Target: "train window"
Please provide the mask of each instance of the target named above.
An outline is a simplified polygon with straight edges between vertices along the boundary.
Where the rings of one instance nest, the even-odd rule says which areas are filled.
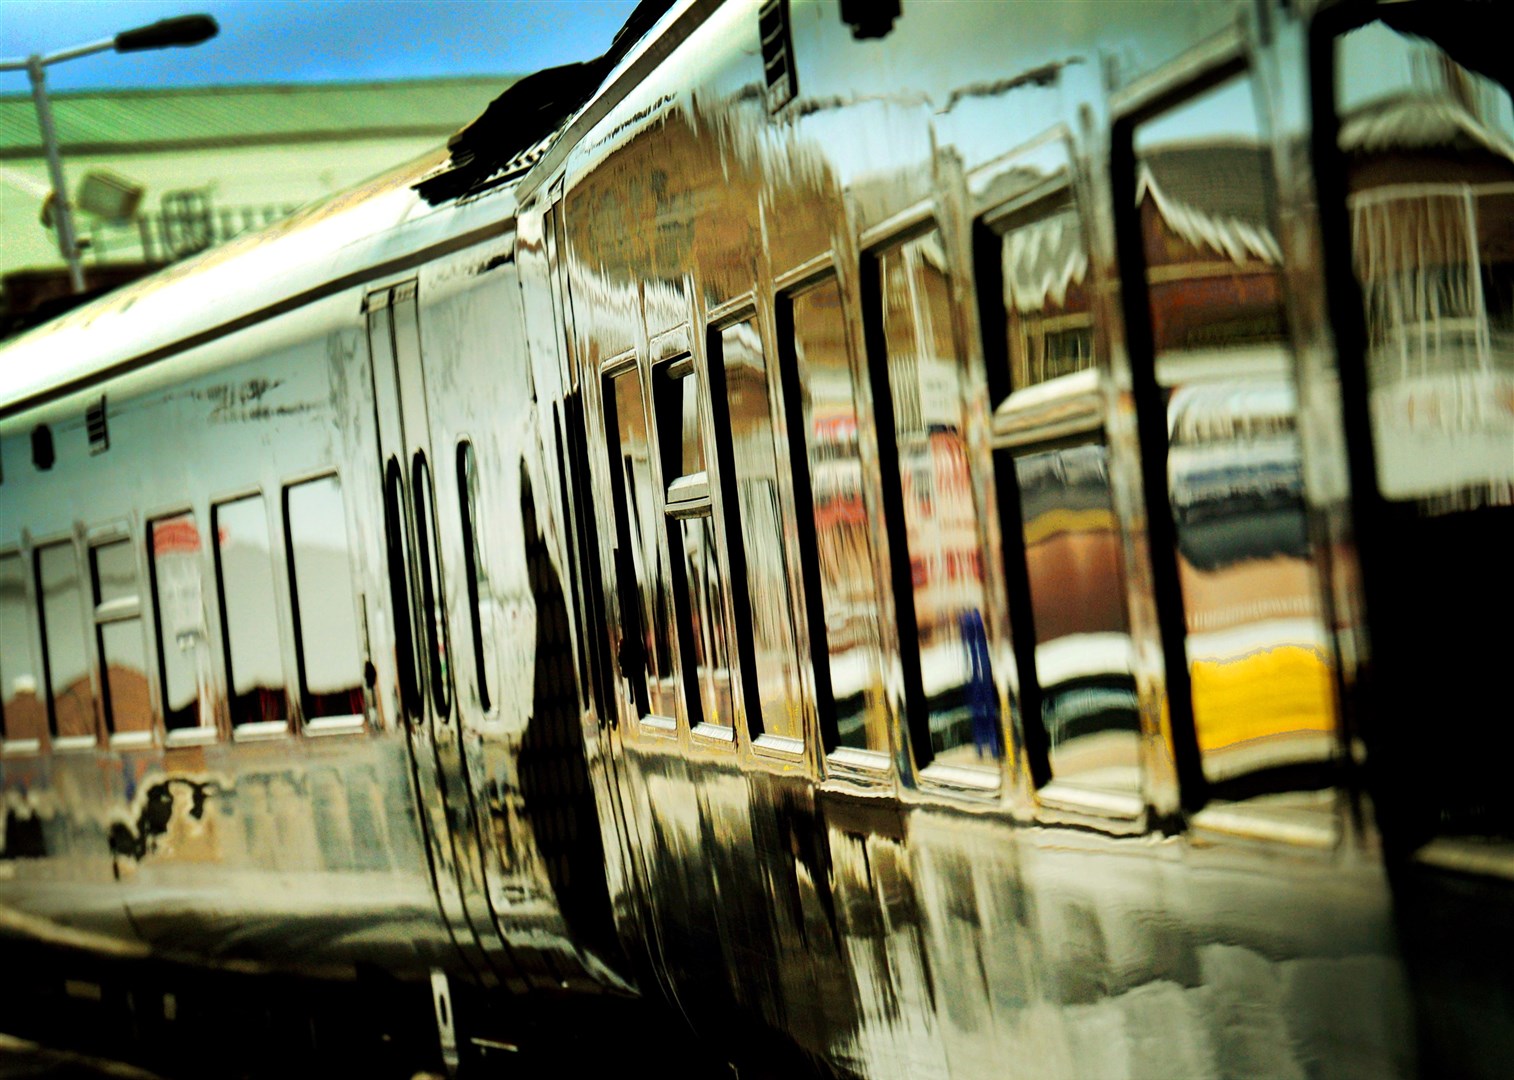
[[[1133,650],[1126,614],[1120,533],[1114,513],[1106,447],[1100,438],[1089,441],[1016,453],[1012,459],[1019,499],[1020,521],[1033,627],[1035,683],[1053,779],[1072,786],[1128,794],[1139,793],[1140,718],[1133,674]]]
[[[268,519],[263,495],[257,494],[212,506],[212,527],[216,536],[216,561],[231,721],[235,728],[250,724],[287,725],[289,712],[276,606],[276,585]]]
[[[701,417],[699,383],[691,356],[684,356],[659,365],[654,374],[654,396],[662,458],[674,602],[691,729],[706,725],[729,730],[733,721],[730,636],[725,617],[725,573],[716,545]]]
[[[49,721],[55,740],[85,742],[93,740],[95,733],[92,689],[89,672],[84,587],[74,545],[70,540],[39,547],[35,553],[36,594],[39,598]]]
[[[474,658],[480,708],[487,713],[491,708],[487,658],[492,659],[497,656],[495,609],[492,585],[483,554],[479,530],[479,479],[475,452],[471,441],[463,440],[458,443],[456,465],[469,606],[473,632]]]
[[[986,630],[987,599],[978,524],[979,516],[966,435],[970,411],[979,392],[971,383],[955,339],[950,281],[940,232],[933,229],[876,254],[877,332],[885,356],[874,358],[876,397],[890,402],[892,439],[896,453],[902,551],[896,551],[894,577],[898,603],[906,692],[920,759],[964,766],[998,758],[1002,752],[999,699],[992,672]]]
[[[90,548],[94,596],[94,620],[102,674],[103,702],[107,729],[114,735],[151,732],[152,720],[146,672],[146,650],[142,627],[138,572],[135,549],[127,539],[119,539]]]
[[[340,481],[334,474],[284,487],[284,505],[288,557],[302,709],[306,724],[330,718],[355,718],[364,714],[363,669],[357,600],[353,588],[355,575]]]
[[[1095,366],[1088,248],[1073,190],[1063,171],[1049,178],[1053,189],[1027,205],[1015,204],[987,220],[996,242],[1010,388],[1022,389]]]
[[[206,637],[201,578],[202,538],[192,511],[153,521],[149,526],[149,565],[154,599],[164,723],[168,732],[197,728],[211,719],[201,711],[201,685],[206,645]]]
[[[677,692],[672,655],[670,580],[660,541],[659,501],[654,477],[650,434],[640,372],[633,364],[605,377],[604,403],[617,528],[615,567],[620,599],[619,667],[628,681],[639,716],[677,717]]]
[[[448,640],[442,603],[443,592],[436,536],[434,493],[429,466],[423,453],[418,451],[413,455],[411,477],[416,519],[417,559],[421,576],[423,632],[427,648],[428,664],[433,705],[439,714],[446,716],[450,708],[450,672]]]
[[[801,545],[808,549],[806,593],[810,598],[811,645],[815,652],[817,703],[828,751],[842,747],[888,754],[891,746],[881,625],[884,605],[876,569],[875,530],[867,503],[863,460],[877,455],[870,425],[859,422],[859,389],[848,349],[842,294],[835,278],[829,278],[779,304],[780,341],[793,343],[793,362],[784,364],[791,439],[802,440],[802,453],[794,456],[807,463],[807,469],[795,469],[796,500],[809,502],[813,516],[800,515]]]
[[[25,563],[20,553],[12,552],[0,556],[0,722],[6,743],[39,744],[46,732],[47,725],[45,704],[38,694],[38,680],[33,652],[25,586]]]
[[[1133,673],[1133,645],[1128,625],[1120,533],[1115,514],[1097,379],[1088,249],[1065,144],[1050,141],[1030,153],[998,181],[1015,185],[999,208],[985,215],[977,232],[976,257],[986,364],[994,403],[995,456],[1006,582],[1019,671],[1018,688],[1033,779],[1124,796],[1139,795],[1140,714]]]
[[[404,478],[399,458],[391,456],[385,470],[384,496],[386,557],[389,578],[391,613],[395,623],[396,657],[402,706],[406,717],[413,721],[419,717],[423,708],[418,671],[418,661],[412,628],[410,590],[406,575],[408,557],[404,542],[406,527],[404,517]]]
[[[1318,121],[1321,132],[1334,131],[1334,147],[1319,146],[1335,326],[1341,343],[1340,377],[1369,634],[1374,704],[1382,715],[1456,718],[1436,737],[1414,725],[1385,724],[1372,733],[1381,745],[1378,793],[1393,812],[1398,846],[1450,836],[1514,837],[1514,809],[1500,746],[1508,712],[1503,678],[1514,628],[1505,599],[1514,591],[1509,555],[1514,548],[1514,95],[1497,9],[1465,4],[1450,18],[1433,4],[1372,7],[1372,19],[1322,43],[1335,90]]]
[[[729,433],[731,483],[722,489],[735,492],[734,506],[728,497],[726,509],[728,523],[735,519],[739,528],[727,530],[732,562],[739,567],[732,576],[739,621],[748,623],[751,632],[738,639],[750,647],[741,649],[749,728],[753,737],[763,734],[797,740],[803,738],[802,694],[778,488],[779,475],[766,363],[756,321],[750,318],[723,328],[712,336],[712,382],[717,373],[723,385],[724,427]]]
[[[1333,756],[1335,726],[1329,634],[1308,537],[1292,362],[1284,317],[1283,267],[1276,220],[1270,148],[1261,131],[1251,78],[1242,75],[1197,94],[1134,127],[1135,202],[1153,366],[1141,375],[1145,452],[1152,463],[1162,461],[1160,436],[1166,435],[1165,474],[1147,473],[1148,498],[1164,492],[1169,525],[1152,534],[1175,564],[1182,622],[1170,616],[1168,645],[1181,641],[1203,781],[1219,799],[1255,791],[1317,787],[1329,782],[1317,765]],[[1158,598],[1171,611],[1175,598]]]
[[[1337,108],[1341,115],[1339,146],[1347,176],[1352,248],[1366,331],[1366,375],[1378,487],[1383,497],[1431,517],[1514,503],[1514,239],[1514,101],[1507,87],[1462,63],[1480,63],[1479,51],[1465,47],[1464,30],[1441,27],[1450,49],[1398,28],[1386,17],[1341,36],[1337,45]],[[1422,33],[1430,24],[1408,12],[1402,22]],[[1489,73],[1507,78],[1506,68],[1490,67]]]

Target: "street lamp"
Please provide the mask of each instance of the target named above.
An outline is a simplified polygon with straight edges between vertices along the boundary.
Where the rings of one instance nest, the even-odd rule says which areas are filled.
[[[114,37],[45,54],[34,54],[24,59],[0,60],[0,71],[26,70],[30,79],[53,190],[52,204],[60,251],[67,262],[73,293],[82,293],[85,283],[50,105],[46,94],[44,69],[48,65],[108,50],[124,53],[178,46],[191,46],[204,42],[219,33],[216,21],[208,15],[189,15],[166,19],[118,34]]]

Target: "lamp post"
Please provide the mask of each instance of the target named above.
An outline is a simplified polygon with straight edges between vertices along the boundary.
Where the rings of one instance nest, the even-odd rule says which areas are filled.
[[[0,71],[25,70],[29,76],[53,190],[52,203],[59,247],[68,267],[72,290],[76,294],[84,291],[85,283],[52,113],[45,86],[45,66],[107,50],[124,53],[178,46],[191,46],[204,42],[219,33],[216,21],[208,15],[189,15],[166,19],[101,40],[45,54],[34,54],[23,59],[0,60]]]

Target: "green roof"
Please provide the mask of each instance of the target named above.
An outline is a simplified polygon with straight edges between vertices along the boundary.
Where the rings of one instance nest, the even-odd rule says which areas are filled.
[[[470,122],[517,77],[495,76],[360,83],[261,85],[107,91],[62,92],[49,95],[63,155],[107,154],[425,135],[446,136]],[[41,157],[42,149],[34,103],[29,93],[0,95],[0,160]]]

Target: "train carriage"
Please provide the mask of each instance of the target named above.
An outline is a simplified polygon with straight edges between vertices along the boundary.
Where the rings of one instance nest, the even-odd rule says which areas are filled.
[[[524,1021],[625,997],[670,1007],[636,1037],[672,1046],[696,1034],[742,1068],[847,1076],[1501,1074],[1510,1060],[1509,822],[1491,673],[1506,653],[1514,430],[1508,235],[1514,134],[1507,64],[1490,49],[1491,11],[1416,5],[684,3],[643,4],[604,59],[523,80],[439,156],[68,314],[0,348],[0,778],[6,805],[0,924],[12,939],[61,946],[60,972],[89,954],[331,978],[374,969],[430,992],[441,1057],[471,1062]]]

